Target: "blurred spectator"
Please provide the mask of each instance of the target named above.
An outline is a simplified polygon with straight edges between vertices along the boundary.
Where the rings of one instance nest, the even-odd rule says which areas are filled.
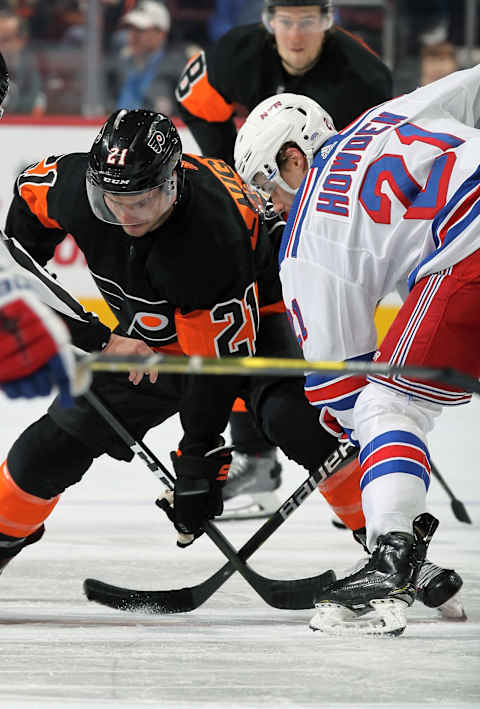
[[[420,85],[424,86],[453,72],[459,68],[455,48],[449,41],[442,41],[429,44],[425,44],[421,49],[421,66]]]
[[[101,0],[103,8],[102,43],[105,52],[114,51],[119,51],[125,42],[126,29],[121,27],[121,22],[122,16],[135,7],[135,0]]]
[[[238,25],[245,25],[261,21],[261,16],[263,8],[263,0],[216,0],[215,5],[215,10],[209,21],[209,35],[210,41],[214,42],[232,28]]]
[[[45,96],[42,89],[42,83],[35,55],[27,48],[27,29],[26,25],[20,16],[16,14],[14,10],[0,9],[0,45],[2,53],[8,66],[11,80],[6,104],[10,113],[42,115],[45,111]]]
[[[172,35],[174,39],[186,42],[195,43],[204,48],[209,42],[208,24],[211,16],[214,11],[215,0],[168,0],[167,4],[173,20],[172,27]],[[247,3],[251,0],[243,0]]]
[[[170,24],[170,15],[165,5],[153,0],[143,0],[123,17],[123,24],[128,30],[127,45],[123,48],[120,58],[116,57],[107,77],[107,83],[113,92],[113,105],[117,108],[125,108],[129,109],[142,108],[171,114],[176,107],[174,92],[177,80],[185,62],[198,48],[189,49],[180,47],[171,48],[167,46]]]
[[[408,28],[408,41],[407,50],[409,54],[418,54],[420,47],[423,42],[430,43],[429,35],[432,43],[448,39],[449,20],[451,8],[448,0],[422,0],[422,3],[417,0],[404,0],[404,2],[398,5],[399,15],[399,20],[405,23],[405,27]],[[458,5],[458,0],[454,1]]]

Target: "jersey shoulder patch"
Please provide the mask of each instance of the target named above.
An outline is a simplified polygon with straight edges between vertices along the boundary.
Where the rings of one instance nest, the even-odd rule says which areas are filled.
[[[65,208],[78,198],[78,190],[79,184],[84,182],[86,154],[72,154],[68,155],[52,156],[43,158],[40,162],[31,165],[24,169],[17,179],[16,185],[19,195],[28,206],[30,210],[46,228],[63,229],[61,214]]]

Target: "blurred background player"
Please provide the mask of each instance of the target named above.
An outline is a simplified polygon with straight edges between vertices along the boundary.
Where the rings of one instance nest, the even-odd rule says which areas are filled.
[[[3,236],[0,231],[0,390],[10,398],[22,397],[29,398],[48,395],[56,386],[60,391],[61,399],[64,404],[71,403],[70,382],[74,372],[74,361],[69,345],[70,339],[66,327],[48,308],[40,303],[35,292],[35,282],[16,266],[3,242]],[[8,93],[9,81],[5,60],[0,53],[0,119],[3,114],[3,104]]]
[[[264,0],[263,23],[235,27],[210,47],[193,57],[184,70],[177,87],[179,113],[192,133],[204,154],[222,158],[232,166],[236,132],[235,117],[246,115],[262,100],[275,93],[290,92],[306,95],[318,101],[332,117],[337,128],[341,129],[363,111],[390,98],[392,94],[392,78],[390,70],[366,45],[333,23],[333,9],[331,0]],[[281,483],[281,467],[274,448],[255,427],[242,402],[237,400],[230,420],[232,441],[236,448],[224,494],[224,500],[233,500],[226,506],[223,519],[268,516],[281,503],[274,491]],[[274,231],[278,243],[281,236],[281,227]]]
[[[480,304],[480,240],[477,222],[480,189],[477,157],[480,133],[476,128],[480,116],[479,67],[457,73],[367,112],[338,135],[327,112],[308,98],[294,95],[273,96],[257,107],[240,130],[236,145],[236,168],[245,181],[270,194],[275,210],[290,212],[280,251],[280,272],[284,297],[306,359],[319,360],[371,359],[397,365],[458,368],[479,377],[477,312]],[[430,479],[430,459],[426,438],[443,406],[470,402],[471,394],[446,383],[417,381],[407,377],[327,377],[312,373],[306,376],[305,395],[318,410],[326,428],[360,441],[362,507],[366,518],[365,546],[373,553],[369,561],[358,570],[327,589],[310,627],[321,630],[348,621],[354,631],[357,621],[377,598],[386,611],[397,598],[391,621],[400,633],[406,625],[405,609],[415,598],[417,575],[436,521],[426,521],[424,512]],[[408,286],[409,294],[376,354],[375,310],[378,301],[401,284]],[[377,622],[371,632],[383,632]]]
[[[211,46],[191,59],[181,75],[176,91],[180,115],[191,131],[204,155],[218,157],[233,165],[233,154],[236,132],[234,117],[248,114],[260,101],[275,93],[300,93],[314,98],[329,112],[338,128],[342,129],[364,110],[391,97],[392,87],[391,73],[384,63],[364,44],[333,24],[332,0],[265,0],[263,16],[264,26],[260,23],[235,27]]]

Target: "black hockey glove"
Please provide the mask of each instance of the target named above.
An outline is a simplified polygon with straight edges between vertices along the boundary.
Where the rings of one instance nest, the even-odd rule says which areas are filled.
[[[229,449],[221,448],[210,452],[203,456],[184,455],[172,452],[171,457],[177,479],[175,485],[173,495],[166,493],[163,499],[157,500],[157,505],[165,511],[179,533],[177,544],[181,549],[188,546],[203,533],[202,524],[207,519],[212,519],[223,512],[222,488],[226,481],[231,460],[231,454]]]

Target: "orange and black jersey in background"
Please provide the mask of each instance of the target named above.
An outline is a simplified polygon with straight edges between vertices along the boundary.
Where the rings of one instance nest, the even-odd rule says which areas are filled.
[[[156,230],[140,238],[128,236],[121,227],[102,222],[92,214],[84,187],[88,154],[76,153],[58,157],[50,157],[24,171],[17,180],[14,198],[9,211],[6,228],[7,235],[15,237],[42,266],[52,257],[56,246],[70,232],[84,254],[90,271],[103,296],[119,321],[118,333],[144,340],[151,348],[194,354],[221,356],[254,354],[260,314],[282,310],[280,283],[265,228],[243,192],[241,181],[233,170],[221,161],[185,155],[180,173],[181,197],[170,218]],[[106,335],[101,325],[85,326],[72,332],[73,343],[85,349],[100,349]],[[91,330],[98,327],[98,342]]]
[[[392,75],[384,63],[365,45],[338,27],[326,33],[322,51],[316,64],[302,76],[292,76],[285,71],[275,47],[274,39],[262,25],[247,25],[234,28],[222,37],[211,47],[192,58],[183,71],[177,87],[180,115],[188,126],[204,154],[222,158],[232,165],[236,130],[233,120],[234,113],[247,114],[262,100],[273,94],[287,92],[305,95],[317,101],[333,118],[337,129],[341,130],[365,110],[390,98],[392,93]]]

